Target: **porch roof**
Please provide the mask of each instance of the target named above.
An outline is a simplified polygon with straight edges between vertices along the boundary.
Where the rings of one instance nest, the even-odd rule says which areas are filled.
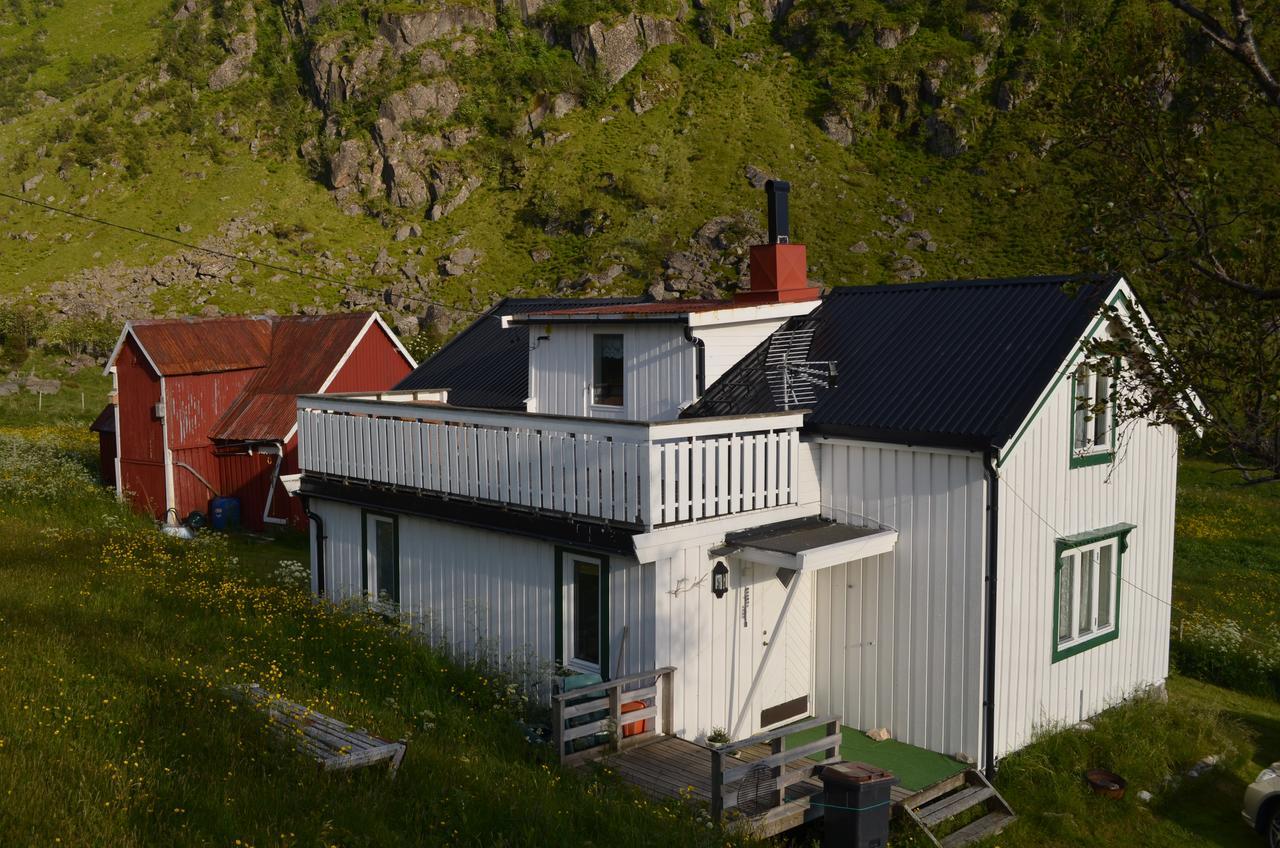
[[[899,532],[889,528],[847,525],[817,515],[803,518],[769,524],[725,534],[725,547],[761,563],[799,571],[823,569],[838,564],[890,552],[895,548]]]

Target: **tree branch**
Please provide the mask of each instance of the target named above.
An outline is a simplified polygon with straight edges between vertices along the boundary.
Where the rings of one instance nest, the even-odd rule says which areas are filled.
[[[1186,0],[1169,0],[1170,4],[1200,24],[1201,30],[1230,57],[1247,70],[1254,79],[1271,106],[1280,109],[1280,83],[1260,53],[1255,38],[1252,18],[1245,7],[1244,0],[1230,0],[1234,23],[1234,32],[1229,32],[1221,22],[1207,11]]]

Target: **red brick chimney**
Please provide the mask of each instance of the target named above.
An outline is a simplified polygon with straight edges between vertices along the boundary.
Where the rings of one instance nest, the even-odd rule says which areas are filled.
[[[789,243],[789,211],[788,207],[789,185],[786,181],[770,180],[765,185],[768,202],[769,244],[750,246],[750,289],[735,294],[735,301],[744,304],[764,304],[813,300],[821,297],[821,290],[808,284],[805,245]]]

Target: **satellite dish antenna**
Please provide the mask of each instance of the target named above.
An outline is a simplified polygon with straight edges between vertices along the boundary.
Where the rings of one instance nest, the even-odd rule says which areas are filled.
[[[808,359],[815,328],[792,330],[779,330],[770,339],[766,360],[766,377],[776,405],[786,410],[811,406],[816,402],[818,390],[836,386],[837,370],[835,361],[814,361]]]

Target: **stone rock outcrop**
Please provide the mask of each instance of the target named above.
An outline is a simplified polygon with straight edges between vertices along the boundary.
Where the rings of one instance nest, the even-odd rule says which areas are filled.
[[[833,110],[822,117],[820,124],[824,133],[839,144],[846,147],[852,144],[854,140],[854,133],[852,123],[848,114],[838,110]]]
[[[211,73],[208,83],[210,90],[219,91],[227,88],[242,80],[256,52],[258,45],[255,32],[256,28],[253,6],[245,5],[244,16],[249,26],[247,31],[237,33],[233,36],[229,45],[229,56]]]
[[[432,205],[427,216],[433,221],[439,220],[454,211],[466,201],[475,189],[481,185],[482,181],[478,176],[466,174],[460,163],[453,161],[445,161],[431,164],[431,182],[429,188]]]
[[[442,120],[450,117],[457,108],[461,99],[461,91],[457,83],[451,79],[445,78],[426,83],[415,83],[408,88],[388,96],[379,107],[379,124],[386,122],[398,128],[413,121],[432,119]]]
[[[499,7],[504,9],[512,7],[522,20],[527,22],[533,18],[541,8],[547,5],[548,0],[498,0]]]
[[[331,158],[329,164],[330,186],[336,190],[355,190],[367,198],[383,191],[382,171],[384,163],[379,152],[364,141],[357,139],[348,139],[343,141],[338,150]]]
[[[950,158],[958,155],[967,149],[967,141],[961,131],[952,121],[935,114],[928,117],[925,122],[924,129],[926,149],[931,153],[946,158]]]
[[[388,42],[397,56],[401,55],[424,43],[455,35],[467,29],[493,30],[496,26],[495,16],[490,12],[470,6],[446,6],[436,10],[413,12],[389,12],[384,14],[379,23],[378,34]]]
[[[678,33],[676,21],[647,15],[637,15],[633,13],[609,28],[599,21],[575,32],[571,38],[571,48],[574,59],[581,67],[596,67],[610,85],[616,84],[633,68],[648,51],[656,47],[676,43]]]
[[[315,94],[320,105],[329,108],[357,97],[377,75],[386,50],[385,42],[376,41],[347,56],[349,41],[343,38],[319,44],[308,57]]]
[[[547,118],[561,118],[580,106],[580,101],[576,95],[565,92],[551,97],[540,97],[536,100],[533,108],[519,121],[514,125],[513,132],[518,136],[527,135],[538,128]]]
[[[766,234],[759,225],[755,212],[742,212],[735,215],[716,216],[700,227],[690,239],[687,248],[666,256],[662,279],[650,286],[649,293],[659,300],[683,297],[716,298],[744,284],[749,277],[749,245],[765,242]]]

